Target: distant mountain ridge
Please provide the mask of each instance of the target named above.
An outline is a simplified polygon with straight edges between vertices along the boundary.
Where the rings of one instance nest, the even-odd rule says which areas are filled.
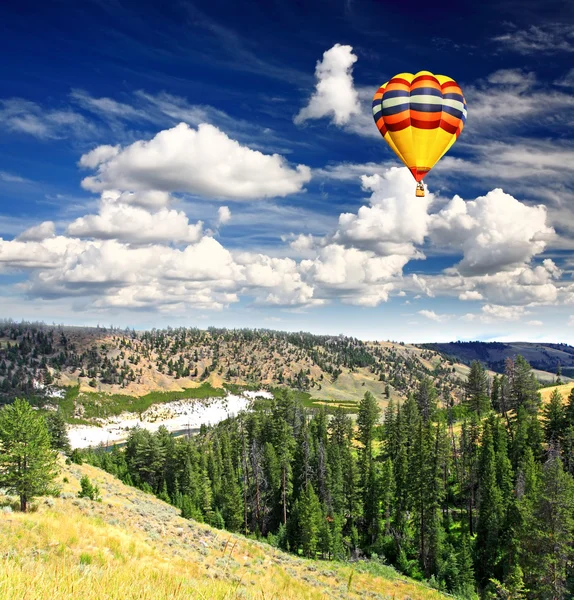
[[[574,377],[574,347],[567,344],[548,343],[512,342],[505,343],[499,342],[484,342],[476,341],[466,342],[456,341],[458,342],[421,344],[420,347],[436,351],[442,354],[451,360],[468,365],[475,360],[479,360],[490,369],[497,372],[503,372],[505,360],[509,357],[514,357],[520,354],[531,364],[534,369],[555,373],[559,365],[564,376]]]

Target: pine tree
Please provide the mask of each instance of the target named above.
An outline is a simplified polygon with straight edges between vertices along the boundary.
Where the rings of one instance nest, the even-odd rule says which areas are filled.
[[[565,428],[565,416],[562,396],[557,389],[554,389],[550,397],[549,403],[545,405],[542,412],[544,419],[544,433],[547,444],[561,444]]]
[[[373,457],[373,444],[375,427],[379,420],[381,411],[374,397],[370,392],[366,392],[359,405],[357,420],[358,430],[358,438],[362,445],[360,453],[360,482],[363,511],[363,534],[370,545],[377,538],[380,513],[378,493],[378,476]]]
[[[425,377],[420,383],[417,389],[414,397],[419,409],[421,415],[424,421],[432,419],[437,407],[437,392],[430,377]]]
[[[52,448],[60,451],[67,455],[71,454],[71,447],[67,431],[66,423],[62,414],[59,410],[48,414],[46,418],[46,422],[51,439],[51,444]]]
[[[479,478],[479,512],[477,528],[476,549],[476,572],[480,584],[484,586],[488,583],[489,579],[497,575],[497,568],[500,558],[500,533],[503,521],[503,498],[497,483],[496,459],[493,438],[490,423],[485,423],[481,444],[478,476]]]
[[[479,416],[488,411],[490,404],[488,392],[488,376],[482,364],[478,361],[472,361],[471,368],[465,386],[465,403],[472,411],[476,412]]]
[[[533,518],[528,527],[526,549],[535,559],[528,574],[528,588],[536,592],[536,598],[555,600],[560,600],[572,597],[566,585],[569,565],[574,558],[574,550],[572,546],[572,540],[574,533],[574,481],[570,475],[564,472],[562,464],[557,452],[551,447],[549,458],[544,465],[539,493],[533,511]]]
[[[467,535],[463,534],[461,538],[460,545],[457,557],[457,561],[459,576],[457,592],[466,597],[471,595],[475,589],[475,581],[470,542]]]
[[[21,511],[26,512],[29,501],[35,496],[48,493],[53,482],[58,472],[57,463],[57,454],[51,447],[51,438],[44,418],[37,414],[32,408],[28,402],[22,399],[16,399],[14,403],[6,406],[0,410],[0,486],[19,496]]]
[[[322,512],[319,500],[313,489],[311,483],[300,497],[298,504],[298,516],[300,536],[303,554],[309,558],[314,557],[318,547],[320,530],[322,523]]]
[[[78,493],[78,497],[85,498],[96,501],[101,501],[100,491],[98,486],[92,484],[87,475],[84,475],[80,481],[81,489]]]
[[[507,359],[507,369],[506,373],[508,378],[510,390],[510,407],[516,410],[520,407],[524,407],[529,413],[534,414],[540,405],[541,401],[540,395],[538,391],[538,383],[530,365],[521,355],[518,355],[514,361]]]

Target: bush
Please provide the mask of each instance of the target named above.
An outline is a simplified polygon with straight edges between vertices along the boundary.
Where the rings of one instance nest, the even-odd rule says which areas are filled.
[[[94,501],[101,501],[100,491],[97,485],[93,486],[86,474],[81,479],[80,484],[82,489],[78,493],[78,497],[83,498],[87,498]]]

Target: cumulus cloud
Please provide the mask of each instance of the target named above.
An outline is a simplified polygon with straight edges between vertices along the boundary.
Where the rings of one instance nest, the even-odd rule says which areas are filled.
[[[317,81],[315,90],[308,103],[295,117],[294,122],[298,124],[310,119],[319,119],[325,117],[331,117],[333,122],[337,125],[342,125],[348,122],[352,115],[358,115],[360,111],[357,92],[354,87],[352,72],[352,68],[358,57],[353,54],[352,47],[347,45],[335,44],[332,48],[325,52],[321,61],[317,63],[315,74]]]
[[[231,219],[231,213],[230,209],[226,206],[222,206],[218,208],[217,225],[220,226],[227,224]]]
[[[318,250],[316,258],[302,260],[300,266],[301,271],[307,280],[312,282],[321,289],[326,296],[339,298],[342,302],[367,306],[375,306],[388,299],[390,292],[395,288],[395,284],[401,276],[403,268],[410,259],[406,256],[399,255],[377,256],[374,252],[351,248],[347,248],[338,244],[328,244]]]
[[[212,198],[223,198],[241,200],[271,197],[283,197],[300,191],[311,178],[310,168],[301,164],[292,169],[283,157],[277,154],[269,155],[243,146],[212,125],[200,124],[196,130],[181,122],[174,128],[162,131],[149,141],[138,141],[117,151],[108,146],[103,150],[99,147],[81,158],[80,165],[97,169],[97,174],[85,178],[82,183],[83,187],[91,191],[114,189],[137,191],[158,190],[166,192],[180,191]]]
[[[81,217],[72,222],[67,229],[68,234],[74,236],[101,239],[113,239],[133,243],[149,243],[164,242],[169,243],[196,242],[202,237],[202,221],[190,225],[188,218],[184,212],[162,208],[153,214],[143,208],[126,204],[121,201],[123,195],[108,193],[102,195],[99,214]]]
[[[407,169],[392,167],[382,176],[378,174],[361,177],[363,189],[372,192],[368,206],[362,206],[357,213],[342,213],[339,218],[339,227],[334,237],[334,241],[347,245],[372,250],[381,255],[399,254],[411,257],[422,256],[415,248],[415,244],[421,245],[428,232],[429,218],[428,210],[432,200],[432,194],[421,198],[415,197],[412,177]]]
[[[466,291],[459,294],[458,299],[464,301],[478,301],[483,299],[483,295],[479,292],[475,290],[468,290],[470,291]]]
[[[485,304],[481,313],[467,318],[485,321],[497,319],[515,320],[526,314],[526,306],[574,301],[574,287],[561,284],[561,271],[551,259],[538,260],[552,234],[543,208],[528,206],[498,189],[467,203],[456,195],[450,202],[429,194],[423,199],[415,198],[412,177],[406,168],[391,168],[384,172],[362,176],[361,183],[366,196],[364,204],[354,212],[341,213],[338,224],[324,237],[303,233],[283,237],[295,257],[276,256],[253,252],[228,250],[198,223],[192,224],[185,212],[170,208],[171,194],[156,185],[134,190],[120,187],[102,192],[97,214],[88,214],[69,223],[64,237],[55,235],[54,223],[46,222],[24,232],[18,239],[0,242],[0,264],[4,270],[29,270],[29,278],[21,287],[29,296],[45,298],[75,298],[78,306],[148,309],[184,313],[191,307],[221,309],[246,297],[257,303],[287,308],[312,307],[335,301],[372,308],[405,291],[430,296],[449,296]],[[453,265],[439,273],[404,275],[405,266],[414,259],[423,259],[429,241],[433,251],[452,257]],[[419,312],[420,316],[440,323],[450,317],[426,309]],[[231,213],[228,207],[220,205],[216,218],[218,226],[229,221]],[[102,153],[104,164],[118,160],[126,150]]]
[[[554,235],[554,230],[546,224],[547,213],[545,206],[527,206],[498,188],[475,200],[466,202],[457,195],[438,213],[431,217],[431,238],[435,244],[462,251],[463,259],[455,266],[462,275],[481,275],[497,273],[502,270],[510,270],[530,260],[545,249],[547,242]]]
[[[53,221],[45,221],[40,224],[32,227],[20,234],[17,238],[20,241],[41,241],[47,238],[53,237],[55,234],[55,225]]]

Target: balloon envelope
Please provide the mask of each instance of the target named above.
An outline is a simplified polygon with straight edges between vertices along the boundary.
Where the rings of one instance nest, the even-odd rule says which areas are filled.
[[[465,124],[467,112],[465,99],[459,86],[452,78],[442,75],[435,75],[427,71],[421,71],[415,74],[407,73],[398,74],[378,89],[373,98],[373,117],[380,132],[391,148],[409,169],[417,182],[420,182],[441,157],[445,154],[457,139]]]

